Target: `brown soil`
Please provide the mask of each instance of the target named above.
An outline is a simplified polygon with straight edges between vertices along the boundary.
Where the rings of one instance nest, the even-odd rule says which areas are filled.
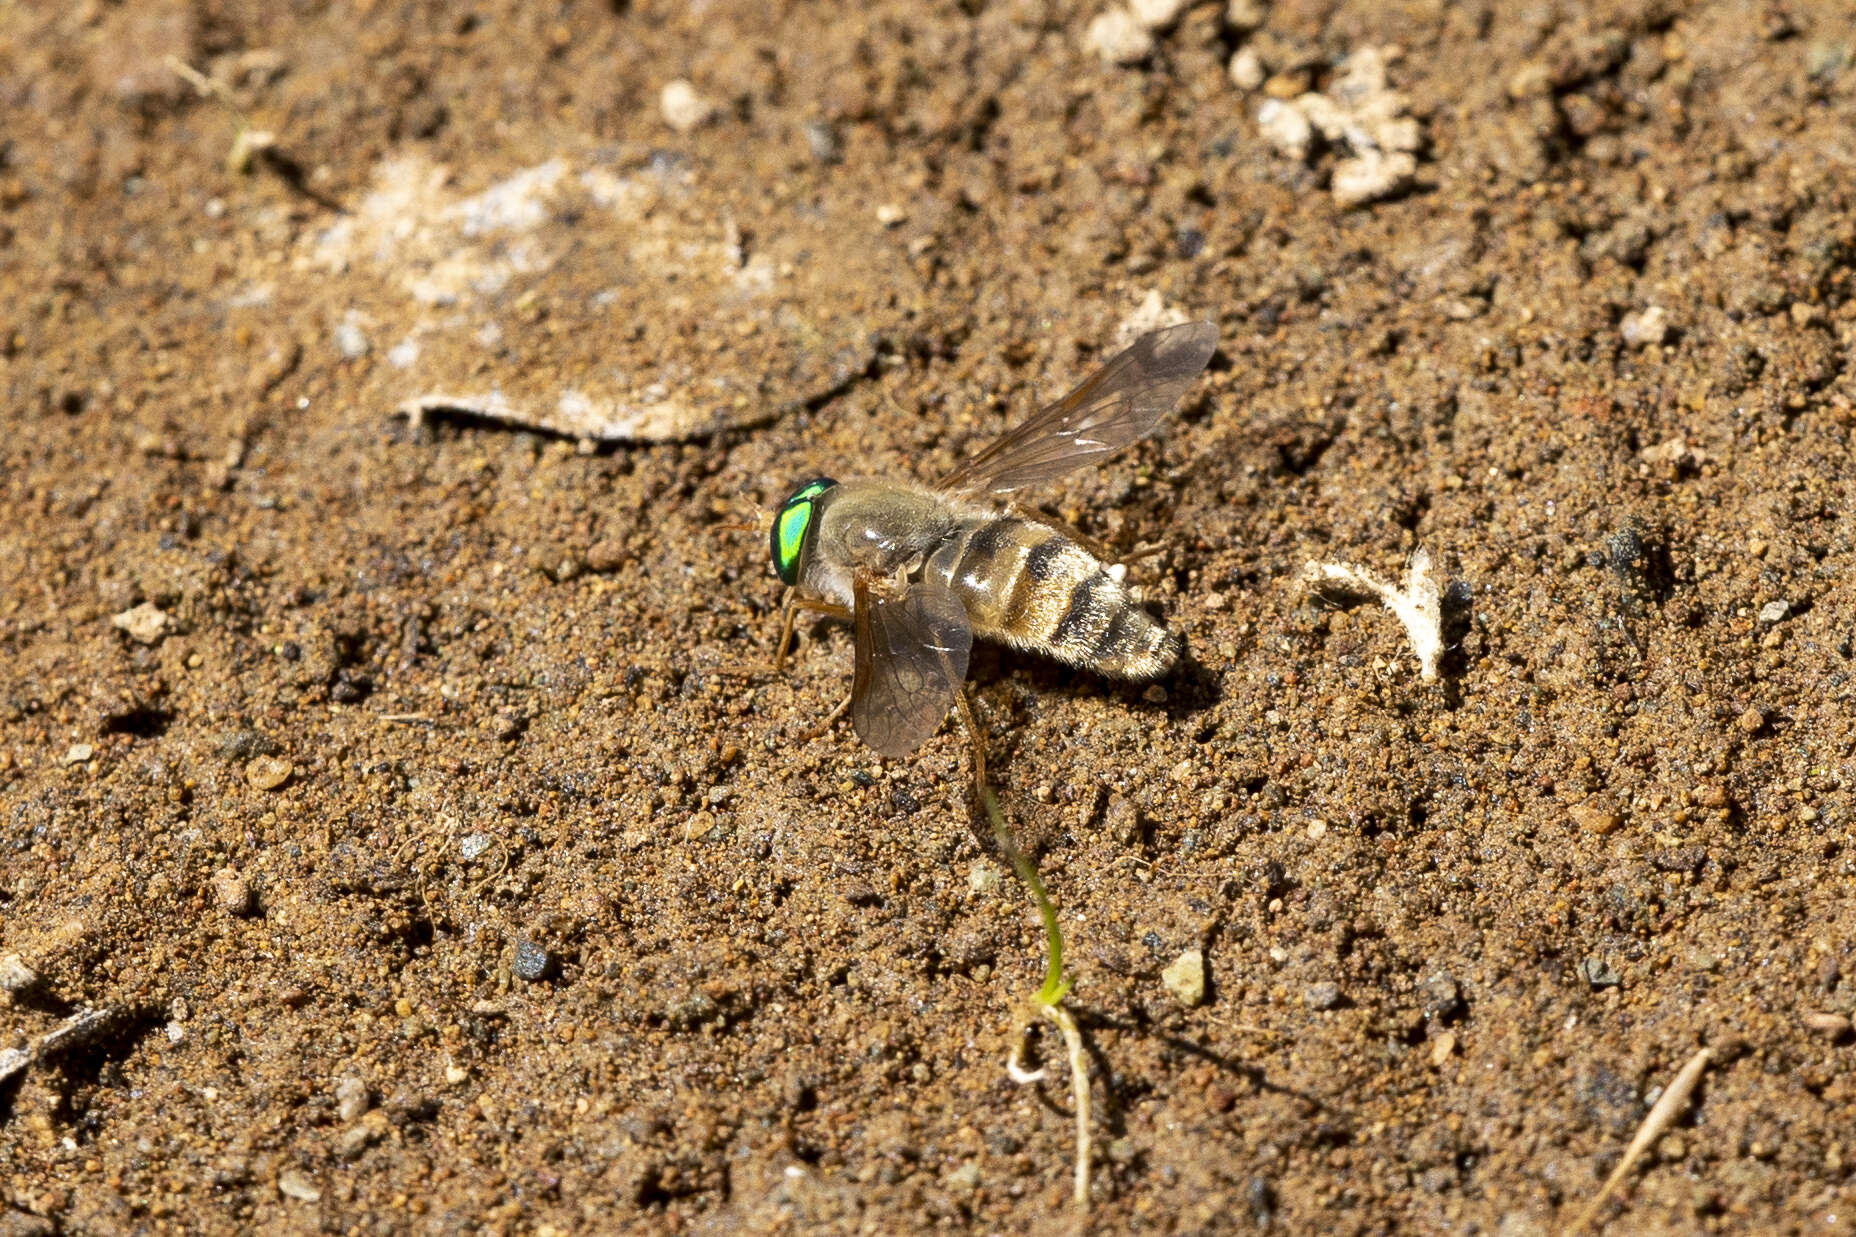
[[[1851,1232],[1856,1214],[1852,611],[1856,294],[1856,42],[1845,3],[1277,4],[1253,34],[1196,4],[1141,65],[1105,66],[1083,43],[1092,4],[334,4],[0,5],[0,392],[0,964],[0,1052],[102,1010],[0,1085],[0,1232],[1067,1231],[1071,1125],[1065,1075],[1020,1088],[1003,1067],[1043,958],[1035,917],[966,803],[964,745],[951,726],[908,761],[879,761],[845,727],[802,739],[849,686],[849,632],[818,622],[783,678],[726,673],[767,656],[780,592],[766,564],[766,511],[799,477],[869,471],[930,478],[1089,368],[1147,294],[1222,325],[1214,366],[1158,438],[1039,497],[1098,539],[1167,547],[1131,574],[1195,653],[1161,699],[988,650],[971,673],[1007,811],[1059,898],[1096,1078],[1099,1231],[1550,1234],[1567,1228],[1690,1054],[1714,1051],[1699,1091],[1606,1208],[1615,1232]],[[1328,190],[1341,149],[1286,156],[1258,135],[1262,100],[1325,85],[1348,53],[1397,45],[1390,73],[1426,134],[1415,181],[1395,198],[1341,211]],[[1442,681],[1425,685],[1389,612],[1308,594],[1307,561],[1336,558],[1394,577],[1423,545],[1449,581]],[[489,418],[400,418],[421,392],[505,393],[528,414],[570,390],[675,442],[577,443]],[[567,170],[528,225],[468,215],[551,159]],[[718,110],[683,134],[660,116],[659,90],[681,76]],[[1183,1008],[1160,973],[1192,947],[1209,959],[1206,1001]],[[1244,92],[1226,70],[1241,47],[1277,77]],[[205,98],[168,56],[219,84]]]

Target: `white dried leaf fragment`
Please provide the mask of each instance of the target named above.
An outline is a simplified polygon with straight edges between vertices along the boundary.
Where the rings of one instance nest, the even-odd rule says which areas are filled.
[[[1367,569],[1335,562],[1310,562],[1303,572],[1304,581],[1314,586],[1339,585],[1344,591],[1376,597],[1393,612],[1405,628],[1420,666],[1421,680],[1429,684],[1438,680],[1438,666],[1444,647],[1442,632],[1441,591],[1433,574],[1431,555],[1421,546],[1412,556],[1403,587],[1397,587]]]

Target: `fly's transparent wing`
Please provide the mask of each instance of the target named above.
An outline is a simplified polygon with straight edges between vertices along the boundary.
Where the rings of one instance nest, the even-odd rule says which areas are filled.
[[[1148,435],[1207,365],[1217,343],[1217,326],[1209,322],[1192,322],[1148,333],[1115,357],[1065,397],[1045,407],[958,468],[941,485],[953,492],[1004,494],[1045,481],[1102,458]]]
[[[934,584],[912,584],[894,598],[881,597],[859,584],[854,595],[855,661],[851,716],[856,733],[868,746],[887,758],[910,754],[939,727],[963,682],[973,638],[965,608],[950,590]]]

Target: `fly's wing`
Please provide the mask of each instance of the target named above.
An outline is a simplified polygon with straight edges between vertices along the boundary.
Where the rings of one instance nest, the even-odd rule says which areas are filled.
[[[851,715],[856,733],[870,747],[887,758],[910,754],[939,727],[964,680],[973,637],[965,608],[951,591],[936,584],[910,584],[895,598],[884,598],[859,583],[854,596],[855,660]]]
[[[958,493],[1005,494],[1055,477],[1102,458],[1148,435],[1206,366],[1217,344],[1217,326],[1209,322],[1191,322],[1148,333],[1115,357],[1065,397],[1045,407],[959,467],[941,483],[943,488]]]

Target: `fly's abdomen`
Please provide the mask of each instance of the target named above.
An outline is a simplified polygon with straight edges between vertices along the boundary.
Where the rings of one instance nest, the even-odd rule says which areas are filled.
[[[1007,515],[964,521],[924,564],[924,576],[950,588],[963,602],[976,635],[1030,650],[1113,677],[1138,681],[1157,677],[1172,668],[1181,648],[1177,637],[1140,607],[1095,558],[1067,538],[1043,525]]]

